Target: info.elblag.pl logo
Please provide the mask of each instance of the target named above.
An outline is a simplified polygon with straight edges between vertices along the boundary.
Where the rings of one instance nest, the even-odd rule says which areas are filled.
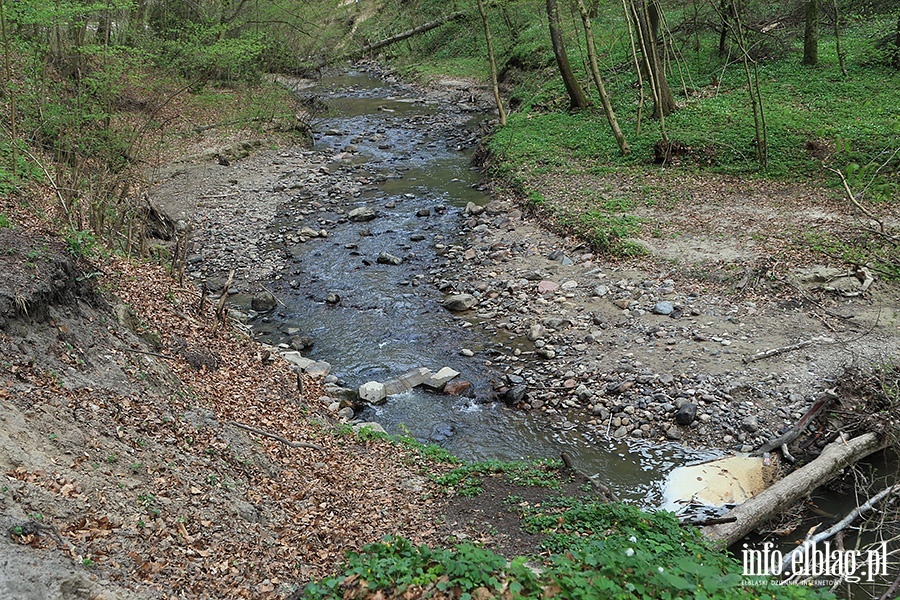
[[[827,578],[842,579],[848,583],[872,582],[877,578],[888,577],[888,553],[887,542],[862,550],[854,549],[844,550],[832,547],[830,541],[820,545],[813,542],[807,542],[793,552],[786,554],[779,550],[773,542],[766,542],[759,548],[751,548],[747,543],[743,544],[742,555],[743,573],[745,577],[762,576],[799,578]]]

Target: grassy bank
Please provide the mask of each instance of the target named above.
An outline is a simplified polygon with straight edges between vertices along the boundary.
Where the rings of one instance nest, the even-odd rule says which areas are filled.
[[[727,599],[796,598],[830,598],[832,594],[802,586],[780,586],[773,580],[756,576],[751,583],[743,575],[740,563],[712,545],[696,528],[682,526],[671,512],[645,512],[629,505],[602,502],[591,495],[588,481],[577,485],[576,476],[551,460],[528,463],[468,463],[433,479],[454,494],[472,514],[490,514],[489,505],[500,506],[525,534],[540,540],[531,555],[518,556],[502,555],[475,542],[466,542],[444,548],[418,547],[403,538],[390,537],[349,554],[341,574],[308,584],[302,598],[319,600],[345,598],[458,598],[462,600],[497,598],[611,598],[658,599],[682,597]],[[514,530],[501,533],[515,538]]]
[[[748,52],[758,73],[759,93],[767,130],[768,163],[760,164],[746,72],[737,40],[728,37],[720,55],[716,12],[708,6],[677,4],[665,7],[664,37],[669,60],[667,74],[678,108],[662,122],[651,117],[653,96],[635,67],[628,24],[619,8],[598,5],[593,25],[601,73],[632,154],[621,156],[588,72],[584,35],[578,16],[564,7],[562,25],[575,75],[592,100],[590,109],[571,112],[550,44],[543,2],[489,5],[488,12],[506,105],[510,112],[506,126],[496,129],[488,141],[491,174],[507,184],[559,230],[580,235],[599,250],[629,256],[642,251],[627,241],[644,221],[626,204],[651,205],[684,197],[683,176],[739,177],[749,182],[774,181],[825,187],[833,199],[845,195],[838,169],[859,201],[876,215],[892,210],[900,192],[900,105],[897,101],[900,73],[888,60],[897,16],[888,6],[841,4],[840,38],[835,37],[828,14],[821,16],[818,65],[802,66],[803,16],[777,13],[778,9],[750,3],[746,8]],[[480,23],[475,19],[451,23],[382,50],[384,59],[391,61],[406,75],[427,80],[441,75],[464,76],[487,82],[488,69]],[[593,202],[576,197],[548,204],[545,174],[593,178],[596,189],[616,188],[608,182],[622,176],[636,180],[649,175],[653,183]],[[360,25],[360,33],[374,40],[447,11],[446,6],[423,2],[415,13],[388,2],[385,14],[402,15],[395,25],[374,18]],[[815,246],[848,259],[877,256],[873,249],[840,249],[833,239]],[[660,163],[658,147],[663,131],[679,151]]]

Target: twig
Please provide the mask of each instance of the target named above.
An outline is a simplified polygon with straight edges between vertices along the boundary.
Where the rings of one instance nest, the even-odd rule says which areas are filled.
[[[745,364],[753,362],[788,352],[804,348],[816,343],[835,343],[835,339],[823,336],[818,336],[809,340],[802,341],[796,344],[770,349],[742,359]]]
[[[803,431],[811,420],[817,416],[823,409],[834,401],[839,399],[834,389],[824,391],[803,416],[783,434],[766,442],[752,454],[758,456],[776,449],[780,448],[786,459],[793,463],[793,457],[789,454],[785,454],[788,445],[796,439]]]
[[[315,444],[303,442],[292,442],[278,435],[262,430],[250,426],[236,421],[228,421],[228,424],[238,427],[259,435],[277,440],[292,448],[309,448],[321,451],[325,451],[325,448]]]
[[[561,458],[566,469],[588,480],[600,496],[611,502],[618,502],[620,501],[616,494],[607,486],[600,482],[594,477],[589,476],[575,467],[574,462],[571,456],[568,452],[562,452]]]
[[[265,285],[263,284],[260,286],[266,291],[271,294],[278,304],[279,304],[283,307],[287,307],[287,305],[275,294]]]
[[[780,448],[781,452],[783,456],[788,462],[792,464],[796,463],[796,460],[789,452],[787,443],[783,443]]]
[[[838,175],[847,194],[849,199],[853,205],[870,219],[878,224],[880,229],[881,234],[885,234],[885,225],[883,220],[879,219],[871,212],[858,202],[849,186],[845,176],[841,170],[825,166],[825,169]]]
[[[59,546],[66,549],[68,546],[63,540],[58,530],[53,525],[47,525],[31,521],[26,521],[19,524],[10,526],[7,531],[12,535],[18,536],[35,535],[48,535],[56,541]]]
[[[869,511],[879,502],[884,498],[889,495],[900,492],[900,484],[896,484],[884,489],[866,502],[852,511],[840,521],[828,529],[814,535],[809,536],[806,540],[791,552],[784,556],[782,563],[782,573],[789,566],[792,560],[793,556],[801,553],[808,547],[833,536],[847,527],[857,518],[864,513]]]
[[[238,191],[233,193],[224,193],[220,194],[208,195],[199,196],[198,199],[213,199],[231,197],[235,196],[239,196],[240,194]]]
[[[146,355],[165,359],[172,360],[178,360],[178,357],[170,356],[152,352],[125,348],[118,349],[123,352],[133,353]]]
[[[232,269],[222,291],[215,313],[217,318],[214,326],[213,333],[215,334],[218,328],[220,321],[224,326],[225,320],[225,303],[226,303],[230,287],[233,281],[235,271]]]
[[[891,585],[879,599],[880,600],[888,600],[895,597],[896,592],[900,589],[900,573]]]

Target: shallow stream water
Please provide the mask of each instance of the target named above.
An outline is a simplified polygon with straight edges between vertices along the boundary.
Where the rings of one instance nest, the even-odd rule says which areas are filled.
[[[356,197],[346,198],[346,211],[364,205],[378,210],[379,218],[363,223],[347,222],[333,226],[326,241],[294,248],[292,264],[276,285],[287,306],[259,329],[273,343],[284,343],[298,329],[316,341],[308,357],[332,363],[334,374],[350,388],[371,380],[383,381],[417,367],[453,367],[475,386],[475,398],[445,396],[416,389],[390,398],[385,405],[367,409],[359,418],[377,421],[392,434],[407,428],[418,440],[442,446],[464,460],[557,457],[566,450],[583,472],[596,473],[621,497],[652,507],[661,501],[662,481],[676,465],[711,456],[675,446],[658,446],[605,439],[571,416],[513,410],[490,400],[490,367],[484,364],[494,340],[484,338],[439,304],[443,294],[427,281],[429,277],[451,273],[436,252],[441,246],[464,243],[458,230],[461,212],[469,201],[482,206],[490,200],[479,188],[480,173],[471,167],[472,144],[483,115],[425,101],[410,88],[386,82],[359,71],[339,76],[322,79],[311,92],[328,105],[328,114],[316,123],[316,150],[332,152],[335,158],[328,170],[371,181]],[[378,264],[375,257],[385,252],[404,259],[401,265]],[[324,302],[329,293],[340,296],[338,304]],[[474,358],[460,355],[463,347],[475,351]],[[429,216],[416,216],[426,208]],[[291,214],[280,217],[289,223]]]

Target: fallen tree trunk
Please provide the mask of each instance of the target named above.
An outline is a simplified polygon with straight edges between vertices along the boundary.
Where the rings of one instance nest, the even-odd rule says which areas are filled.
[[[455,12],[398,34],[367,45],[355,51],[348,53],[340,58],[345,59],[355,58],[364,55],[381,48],[414,36],[431,30],[447,22],[461,18],[466,15],[464,12]]]
[[[731,545],[738,541],[758,526],[790,507],[819,487],[838,475],[842,469],[883,448],[887,445],[876,433],[867,433],[847,441],[840,439],[826,446],[819,457],[735,508],[724,516],[737,518],[735,522],[704,527],[701,531],[708,537]]]

